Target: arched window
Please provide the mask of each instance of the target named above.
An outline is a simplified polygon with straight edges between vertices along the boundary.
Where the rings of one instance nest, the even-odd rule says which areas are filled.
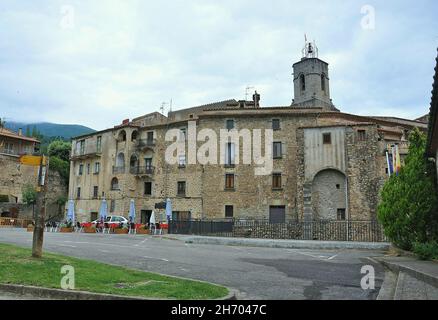
[[[126,132],[127,131],[124,130],[120,131],[120,132],[118,136],[118,140],[121,141],[126,141]]]
[[[116,167],[125,167],[125,158],[124,153],[119,153],[116,160]]]
[[[118,179],[114,177],[111,181],[111,190],[120,190],[119,188],[119,184]]]
[[[137,140],[138,132],[137,131],[133,131],[131,135],[131,141],[136,141]]]
[[[301,91],[305,91],[306,89],[305,77],[304,74],[301,74],[300,77],[300,81]]]
[[[134,154],[133,154],[130,159],[130,166],[131,168],[136,167],[138,167],[139,166],[139,162],[138,157]]]
[[[323,73],[321,76],[321,90],[324,91],[325,91],[325,76]]]

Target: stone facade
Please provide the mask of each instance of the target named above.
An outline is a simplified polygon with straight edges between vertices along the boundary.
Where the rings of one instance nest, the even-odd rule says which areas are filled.
[[[155,113],[143,116],[106,130],[73,139],[69,193],[69,197],[75,201],[78,220],[87,221],[96,218],[103,198],[109,201],[112,214],[128,216],[130,200],[135,200],[138,221],[146,222],[148,214],[154,209],[160,221],[165,219],[164,209],[155,210],[155,204],[171,199],[175,218],[208,218],[271,219],[277,221],[315,219],[335,219],[366,220],[375,219],[379,190],[387,177],[385,151],[388,144],[406,145],[406,134],[416,126],[425,131],[427,126],[423,123],[409,120],[398,121],[373,117],[363,117],[340,112],[331,104],[329,88],[328,64],[316,58],[304,59],[295,65],[295,78],[300,73],[306,74],[308,90],[314,92],[286,107],[260,107],[257,93],[252,101],[229,100],[168,113],[168,117]],[[232,154],[241,161],[228,166],[217,158],[214,164],[189,163],[190,149],[193,145],[198,151],[206,142],[190,140],[190,127],[195,123],[197,132],[208,128],[220,138],[221,130],[229,129],[230,122],[236,131],[247,130],[252,138],[256,129],[273,130],[273,141],[280,151],[272,161],[273,167],[269,175],[255,175],[255,163],[243,164],[243,143],[239,142]],[[188,141],[184,140],[183,165],[176,163],[170,164],[165,161],[166,151],[175,142],[164,139],[171,128],[183,130]],[[152,186],[152,194],[145,194],[145,183]],[[215,143],[217,150],[225,148],[223,140]],[[177,188],[185,183],[185,194],[179,194]],[[330,142],[326,141],[325,134],[330,134]],[[99,172],[94,171],[98,162]],[[322,75],[325,83],[321,84]]]
[[[21,164],[19,160],[21,155],[32,154],[38,149],[39,142],[35,139],[22,136],[21,133],[16,133],[2,128],[0,131],[0,160],[0,195],[8,202],[0,202],[0,213],[2,217],[10,217],[28,219],[33,219],[33,207],[23,204],[23,198],[22,191],[25,186],[29,184],[35,186],[37,185],[38,167]],[[60,196],[67,194],[67,187],[57,172],[49,172],[49,189],[47,193],[46,210],[47,217],[51,217],[63,215],[63,208],[60,208],[56,201]]]

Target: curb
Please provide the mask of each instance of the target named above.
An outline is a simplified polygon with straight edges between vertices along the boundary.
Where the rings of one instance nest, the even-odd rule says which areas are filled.
[[[197,244],[226,245],[233,246],[265,247],[272,248],[303,249],[350,249],[373,250],[388,250],[391,244],[387,243],[379,243],[357,242],[339,242],[335,241],[291,240],[254,239],[240,238],[200,237],[189,237],[181,240],[186,243]]]
[[[131,296],[125,296],[108,294],[87,292],[86,291],[66,290],[50,288],[45,288],[41,287],[20,285],[8,284],[0,284],[0,290],[3,291],[23,296],[29,296],[59,300],[141,300],[146,301],[163,300],[167,300],[171,301],[173,299],[150,298]],[[237,290],[226,288],[229,290],[229,294],[223,298],[213,299],[211,300],[237,300]]]
[[[398,274],[401,272],[408,274],[419,280],[438,288],[438,278],[426,273],[418,271],[418,270],[408,267],[399,265],[399,264],[386,261],[383,259],[378,257],[373,259],[377,260],[380,263],[385,267],[395,273]]]

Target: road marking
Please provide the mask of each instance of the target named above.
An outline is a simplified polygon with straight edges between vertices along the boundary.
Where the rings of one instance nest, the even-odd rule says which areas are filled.
[[[143,256],[143,258],[150,259],[159,260],[167,262],[169,262],[169,260],[163,258],[159,258],[147,256]]]
[[[147,238],[145,239],[139,243],[133,246],[138,247],[139,246],[148,240]]]
[[[63,247],[67,247],[76,248],[78,247],[70,245],[59,244],[55,244],[55,245]]]
[[[340,254],[335,254],[337,255],[334,255],[328,258],[327,260],[332,260]]]

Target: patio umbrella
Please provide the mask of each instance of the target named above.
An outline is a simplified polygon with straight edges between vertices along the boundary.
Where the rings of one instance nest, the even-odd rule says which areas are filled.
[[[130,204],[129,213],[129,217],[132,223],[136,222],[135,221],[136,214],[135,203],[134,199],[131,199]]]
[[[99,212],[100,218],[103,221],[105,221],[107,214],[108,210],[107,206],[107,202],[105,198],[104,198],[101,203],[101,204]]]
[[[67,217],[67,221],[71,221],[74,225],[75,217],[74,206],[74,202],[73,200],[69,200],[68,205]]]
[[[172,207],[171,200],[168,198],[167,197],[166,204],[166,216],[168,221],[170,221],[172,218]]]
[[[149,221],[150,225],[154,225],[156,224],[155,213],[153,210]]]

